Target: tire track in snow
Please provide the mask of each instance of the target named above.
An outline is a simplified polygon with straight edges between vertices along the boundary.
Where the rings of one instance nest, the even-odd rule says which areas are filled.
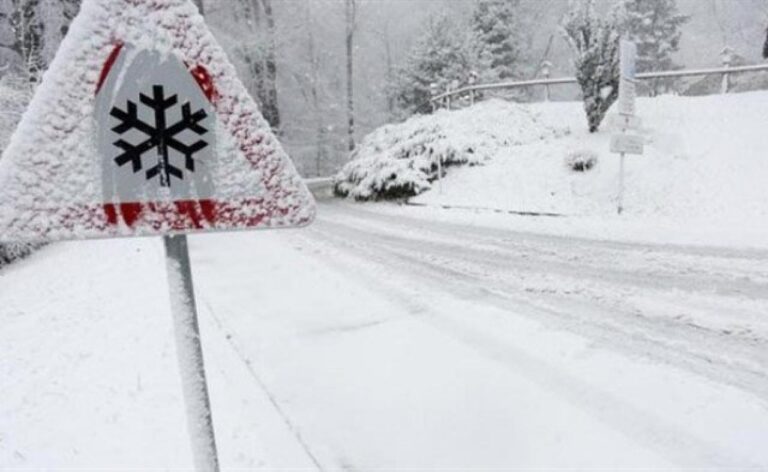
[[[417,292],[405,290],[401,284],[387,283],[388,279],[369,272],[364,264],[357,268],[341,260],[350,257],[364,258],[368,263],[372,262],[396,271],[401,278],[410,272],[412,278],[421,281],[432,279],[431,290],[445,290],[433,282],[440,280],[435,275],[452,275],[462,279],[462,274],[445,271],[434,273],[425,272],[422,267],[407,260],[398,260],[398,254],[382,252],[380,248],[358,241],[350,241],[347,234],[334,234],[315,229],[318,237],[301,238],[310,246],[338,249],[335,254],[316,255],[345,274],[352,270],[356,278],[412,311],[419,313],[415,318],[461,342],[485,357],[501,364],[515,374],[520,374],[548,390],[558,394],[567,401],[589,411],[592,415],[622,434],[658,452],[673,462],[698,467],[727,467],[739,462],[720,453],[714,445],[698,438],[661,418],[640,410],[612,395],[588,384],[572,375],[497,338],[487,336],[456,317],[430,311],[426,305],[414,300],[419,298]],[[475,280],[468,279],[464,284],[447,284],[453,293],[461,298],[480,298],[487,301],[489,293],[474,288]],[[518,303],[511,304],[506,300],[500,306],[507,310],[521,307]],[[691,464],[691,457],[697,458],[697,464]]]
[[[351,226],[368,234],[382,236],[389,235],[411,243],[457,245],[465,252],[485,249],[485,254],[501,255],[550,264],[556,269],[578,273],[581,278],[586,274],[606,281],[610,276],[618,275],[635,284],[649,283],[648,278],[661,278],[657,286],[675,285],[684,290],[710,290],[741,295],[768,296],[768,252],[756,250],[737,250],[661,245],[654,245],[580,239],[461,225],[452,223],[434,222],[406,217],[400,218],[364,210],[351,209],[344,205],[330,205],[320,214],[321,222],[327,220],[336,225]],[[648,271],[649,266],[656,270]]]
[[[394,248],[389,244],[375,243],[375,237],[365,237],[364,243],[356,244],[351,242],[354,232],[348,226],[340,229],[331,226],[322,229],[319,224],[312,230],[322,232],[321,239],[330,240],[365,259],[394,271],[398,277],[410,277],[417,283],[501,308],[508,311],[523,307],[535,310],[539,315],[535,319],[548,321],[549,325],[560,329],[564,328],[600,341],[604,345],[632,356],[642,353],[645,357],[679,367],[727,385],[734,386],[763,398],[768,397],[768,375],[762,367],[766,365],[763,361],[766,355],[765,340],[761,340],[758,345],[743,347],[741,339],[726,337],[727,343],[715,332],[685,323],[674,323],[669,319],[649,319],[641,314],[620,305],[606,305],[604,301],[576,299],[559,295],[557,292],[532,294],[513,285],[493,282],[485,273],[469,272],[452,264],[449,260],[432,258],[428,253]],[[734,357],[740,350],[747,352]]]
[[[745,371],[759,369],[768,363],[768,340],[751,333],[725,332],[720,329],[712,329],[680,317],[654,313],[650,316],[634,305],[629,298],[647,298],[660,297],[679,287],[645,281],[635,284],[620,273],[601,278],[598,273],[587,273],[582,277],[576,266],[560,272],[561,263],[554,264],[518,257],[509,258],[503,253],[431,241],[426,242],[396,236],[376,234],[356,227],[335,223],[323,228],[327,231],[342,231],[346,235],[365,240],[380,251],[393,254],[406,259],[413,264],[427,264],[439,271],[450,267],[458,275],[469,277],[477,285],[502,294],[518,292],[528,300],[544,298],[559,303],[564,313],[574,306],[582,306],[582,312],[596,312],[591,318],[593,322],[606,323],[615,320],[641,329],[646,333],[653,333],[667,344],[680,344],[690,352],[699,352],[701,346],[724,348],[730,354],[736,354],[747,362],[740,366]],[[766,300],[760,299],[757,306],[745,313],[748,318],[757,319],[763,315],[758,309],[766,306]],[[721,304],[732,311],[736,295],[731,295]],[[688,288],[689,298],[698,293],[693,282]],[[712,305],[712,295],[707,294],[705,300]],[[706,358],[707,364],[713,360]]]
[[[696,356],[701,369],[712,375],[718,363],[724,373],[734,368],[753,378],[739,386],[762,393],[768,391],[765,367],[768,362],[768,342],[764,317],[768,288],[757,287],[751,300],[738,293],[732,293],[727,297],[717,296],[715,292],[697,291],[698,282],[692,277],[679,279],[680,284],[687,287],[688,295],[672,309],[702,311],[701,305],[728,311],[729,323],[738,325],[750,320],[757,323],[758,332],[719,327],[709,327],[683,316],[667,314],[667,307],[657,308],[649,315],[642,303],[655,298],[681,299],[675,285],[642,280],[637,284],[621,274],[601,277],[598,271],[583,276],[576,265],[568,266],[564,274],[560,270],[562,263],[554,264],[514,247],[496,251],[470,244],[447,243],[419,237],[421,233],[395,234],[384,229],[372,228],[364,221],[351,225],[335,217],[328,221],[322,217],[315,229],[340,233],[351,239],[364,240],[367,246],[376,246],[380,252],[406,259],[410,265],[427,265],[439,273],[449,267],[452,272],[448,277],[465,277],[468,283],[487,288],[508,299],[513,292],[517,301],[540,306],[545,299],[562,320],[570,319],[578,325],[586,321],[603,327],[614,320],[611,330],[631,339],[640,337],[655,343],[674,358]],[[574,306],[580,307],[583,314],[591,314],[588,320],[570,314]],[[700,299],[699,306],[687,301]]]

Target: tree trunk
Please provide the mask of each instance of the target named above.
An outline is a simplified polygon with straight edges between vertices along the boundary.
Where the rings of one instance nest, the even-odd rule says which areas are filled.
[[[319,58],[317,57],[314,30],[314,25],[311,7],[311,0],[305,0],[305,5],[307,36],[307,42],[310,70],[310,94],[315,115],[316,129],[316,155],[315,170],[318,177],[322,176],[323,170],[323,163],[326,157],[326,150],[325,145],[326,135],[324,114],[320,107],[319,93],[318,89],[319,71]]]
[[[265,93],[264,114],[265,118],[278,135],[280,131],[280,117],[278,105],[277,80],[275,22],[272,6],[272,0],[261,0],[267,27],[267,51],[265,61]]]
[[[354,72],[354,37],[356,9],[356,0],[346,0],[345,10],[346,24],[346,50],[347,62],[346,66],[347,82],[347,107],[348,129],[348,147],[349,151],[355,150],[355,130],[354,107],[354,88],[353,84]]]

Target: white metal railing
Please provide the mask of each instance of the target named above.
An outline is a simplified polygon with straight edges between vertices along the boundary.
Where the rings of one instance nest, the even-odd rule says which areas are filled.
[[[328,198],[332,196],[333,192],[333,184],[334,180],[333,177],[320,177],[314,178],[304,179],[305,184],[312,194],[318,199]]]
[[[564,78],[547,78],[486,84],[474,84],[470,79],[470,84],[462,87],[454,86],[449,86],[446,92],[438,94],[433,92],[430,102],[434,108],[442,105],[450,109],[454,97],[469,96],[470,103],[474,103],[478,92],[493,90],[515,89],[533,86],[547,86],[547,98],[549,94],[548,86],[557,85],[566,85],[579,83],[575,77],[566,77]],[[734,74],[752,72],[768,71],[768,64],[764,64],[730,67],[726,61],[726,66],[721,68],[712,68],[688,70],[662,71],[656,72],[638,73],[635,77],[639,80],[648,80],[668,78],[676,78],[711,75],[719,74],[723,75],[723,82],[722,93],[728,93],[730,84],[729,75]]]

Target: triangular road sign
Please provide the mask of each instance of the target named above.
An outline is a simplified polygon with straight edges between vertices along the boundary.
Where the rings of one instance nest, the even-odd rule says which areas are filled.
[[[315,211],[313,199],[228,60],[190,0],[86,0],[0,162],[0,241],[74,239],[173,234],[189,232],[300,226],[312,221]]]

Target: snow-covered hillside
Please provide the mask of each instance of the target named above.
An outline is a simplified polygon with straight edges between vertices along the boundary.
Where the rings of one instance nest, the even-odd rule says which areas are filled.
[[[581,104],[576,102],[521,105],[493,102],[456,112],[442,112],[434,117],[421,117],[369,136],[361,152],[367,159],[353,164],[360,175],[362,163],[377,168],[403,150],[392,151],[393,146],[399,146],[418,129],[428,129],[431,120],[441,146],[459,151],[474,147],[493,155],[480,166],[449,168],[440,193],[436,181],[425,187],[425,192],[411,201],[424,203],[591,216],[610,215],[615,212],[620,157],[609,152],[609,140],[613,131],[606,121],[598,134],[587,133]],[[643,120],[642,134],[646,141],[646,155],[627,157],[625,210],[632,216],[741,221],[765,221],[768,216],[768,167],[764,162],[768,153],[765,127],[768,123],[768,92],[699,97],[668,96],[638,99],[638,114]],[[598,164],[589,172],[574,172],[565,164],[572,153],[595,153]],[[493,139],[500,136],[506,146]]]

